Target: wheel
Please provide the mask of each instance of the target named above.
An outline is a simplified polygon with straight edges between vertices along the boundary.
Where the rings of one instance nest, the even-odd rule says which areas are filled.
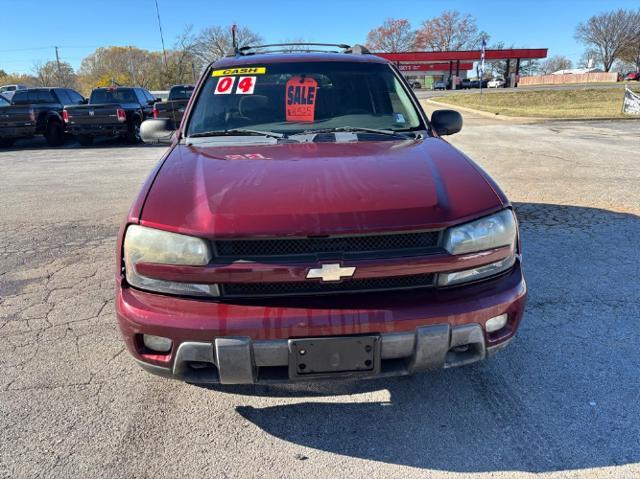
[[[63,145],[64,141],[64,131],[62,125],[57,121],[50,121],[48,124],[44,135],[48,145],[55,147]]]
[[[94,138],[93,136],[85,135],[78,135],[77,139],[81,146],[90,146],[93,144]]]
[[[132,121],[129,127],[126,138],[128,143],[136,144],[141,142],[140,134],[140,130],[141,120],[136,116]]]
[[[5,148],[11,147],[14,143],[15,139],[13,138],[4,138],[0,139],[0,147]]]

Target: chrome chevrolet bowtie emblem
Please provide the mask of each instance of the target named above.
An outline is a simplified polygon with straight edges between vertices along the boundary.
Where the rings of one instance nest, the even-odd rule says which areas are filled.
[[[338,281],[345,277],[351,277],[355,274],[356,267],[343,267],[337,263],[332,264],[324,264],[319,268],[314,268],[309,270],[306,277],[308,279],[321,279],[323,282]]]

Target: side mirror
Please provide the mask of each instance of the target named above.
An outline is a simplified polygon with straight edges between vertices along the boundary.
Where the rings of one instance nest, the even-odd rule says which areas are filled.
[[[175,127],[172,120],[168,119],[150,119],[142,122],[140,129],[140,137],[144,143],[155,144],[171,144],[175,131]]]
[[[456,134],[462,129],[463,121],[462,115],[458,112],[453,110],[435,110],[431,117],[431,125],[433,129],[439,136]]]

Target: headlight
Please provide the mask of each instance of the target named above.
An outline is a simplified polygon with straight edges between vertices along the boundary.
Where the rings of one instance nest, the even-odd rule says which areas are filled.
[[[137,273],[136,264],[141,262],[180,265],[203,266],[209,263],[211,259],[211,254],[209,246],[205,240],[198,238],[145,227],[137,225],[132,225],[127,228],[124,244],[124,255],[126,279],[130,285],[147,290],[172,294],[207,296],[219,296],[218,286],[214,284],[198,284],[159,280],[146,277]]]
[[[477,252],[515,244],[516,238],[516,223],[513,212],[508,208],[496,214],[489,216],[458,226],[452,227],[445,231],[444,238],[444,248],[451,254],[455,255],[473,252]]]

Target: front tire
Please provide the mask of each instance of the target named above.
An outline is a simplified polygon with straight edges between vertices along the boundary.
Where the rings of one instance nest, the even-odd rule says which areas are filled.
[[[127,142],[131,144],[137,144],[141,142],[140,132],[141,120],[137,117],[133,118],[128,130],[126,138]]]
[[[62,125],[57,121],[51,121],[47,126],[45,133],[45,138],[49,146],[56,147],[60,146],[64,144],[64,131]]]
[[[87,147],[92,145],[94,141],[94,137],[93,136],[85,135],[78,135],[77,140],[80,144],[82,146]]]

